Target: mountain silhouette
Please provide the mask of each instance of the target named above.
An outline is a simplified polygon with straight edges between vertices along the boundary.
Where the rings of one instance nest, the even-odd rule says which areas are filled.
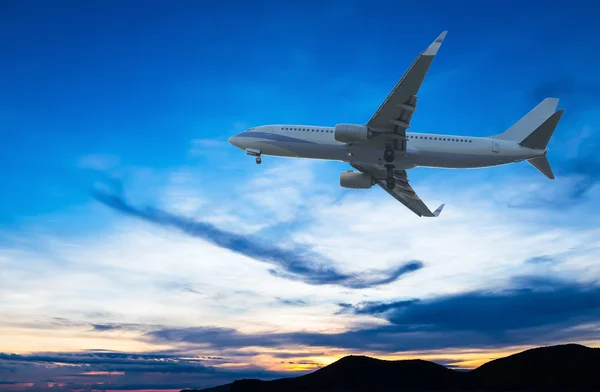
[[[568,391],[600,391],[600,378],[597,374],[600,370],[600,349],[574,344],[569,344],[532,349],[488,362],[470,372],[471,380],[477,387],[489,390],[522,390],[551,391],[555,390]]]
[[[432,362],[421,360],[381,360],[365,356],[347,356],[312,373],[297,377],[266,381],[251,379],[238,380],[230,384],[203,390],[203,392],[273,392],[277,391],[296,392],[314,391],[325,392],[393,392],[490,391],[600,391],[600,349],[574,344],[566,344],[532,349],[491,361],[471,371],[456,371]]]

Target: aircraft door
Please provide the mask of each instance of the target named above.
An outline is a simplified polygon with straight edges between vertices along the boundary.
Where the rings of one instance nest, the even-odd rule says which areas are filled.
[[[499,153],[500,145],[499,141],[495,140],[492,140],[492,151],[495,153]]]

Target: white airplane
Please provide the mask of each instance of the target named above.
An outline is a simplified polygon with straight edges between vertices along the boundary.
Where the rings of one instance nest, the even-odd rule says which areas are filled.
[[[369,121],[365,124],[338,124],[333,127],[300,125],[267,125],[250,128],[230,138],[229,143],[256,157],[256,164],[262,163],[261,155],[272,156],[332,160],[347,162],[357,171],[341,172],[340,185],[346,188],[367,189],[376,184],[419,216],[438,217],[443,208],[443,203],[433,213],[417,195],[409,183],[406,170],[418,167],[451,168],[481,168],[520,162],[525,160],[550,179],[555,179],[546,156],[548,143],[564,111],[557,110],[558,98],[546,98],[505,132],[489,137],[456,136],[445,134],[418,133],[408,132],[413,114],[416,110],[417,94],[428,70],[446,35],[445,30],[429,47],[418,56]]]

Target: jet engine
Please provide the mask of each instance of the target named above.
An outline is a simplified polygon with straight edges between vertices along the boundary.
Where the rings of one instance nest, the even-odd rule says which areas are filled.
[[[372,138],[372,133],[367,126],[351,124],[337,124],[334,129],[334,137],[336,141],[347,143],[358,142],[368,140]]]
[[[352,171],[347,171],[340,174],[340,185],[345,188],[360,189],[369,189],[376,183],[372,176],[360,172]]]

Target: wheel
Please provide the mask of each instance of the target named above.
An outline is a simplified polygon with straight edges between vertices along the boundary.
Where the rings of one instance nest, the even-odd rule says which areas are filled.
[[[261,157],[257,157],[256,159],[256,163],[259,164],[263,163],[262,162],[262,161]]]
[[[391,190],[394,189],[396,184],[394,179],[392,178],[386,180],[386,187]]]
[[[387,162],[393,162],[395,158],[393,150],[389,149],[386,149],[384,152],[384,160]]]

